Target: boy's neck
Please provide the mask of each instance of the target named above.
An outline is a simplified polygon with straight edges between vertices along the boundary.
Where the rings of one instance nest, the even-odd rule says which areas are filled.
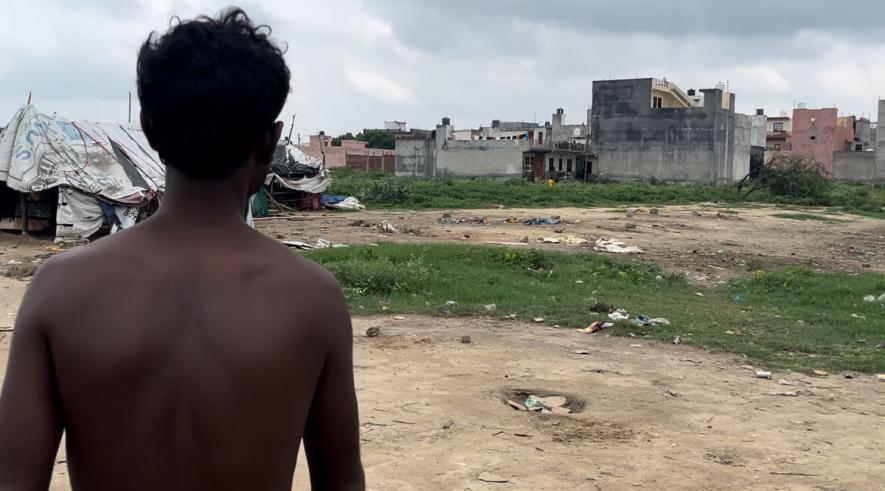
[[[168,214],[179,219],[198,219],[204,223],[208,221],[213,222],[237,221],[244,222],[248,204],[248,184],[244,183],[237,172],[226,178],[211,180],[196,180],[171,167],[167,167],[166,189],[157,215],[162,216]]]

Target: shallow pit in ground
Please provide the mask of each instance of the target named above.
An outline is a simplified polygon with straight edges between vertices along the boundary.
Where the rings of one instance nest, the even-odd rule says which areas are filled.
[[[548,414],[541,411],[529,411],[526,405],[526,401],[532,396],[537,399],[546,400],[555,400],[555,398],[564,398],[565,402],[561,404],[556,403],[556,407],[567,408],[572,415],[583,411],[586,404],[584,400],[573,395],[559,391],[554,391],[543,389],[526,389],[522,388],[514,389],[505,388],[499,394],[501,400],[504,405],[513,410],[522,411],[520,407],[510,404],[514,402],[521,406],[526,408],[526,412],[534,412],[540,414]],[[553,408],[547,405],[548,409]]]

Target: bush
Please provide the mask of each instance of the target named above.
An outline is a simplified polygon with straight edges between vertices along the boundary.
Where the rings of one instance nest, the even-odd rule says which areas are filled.
[[[378,203],[393,204],[405,204],[410,202],[411,195],[411,191],[406,180],[390,177],[371,181],[360,189],[358,196],[362,201]]]
[[[765,167],[754,190],[760,188],[767,188],[773,196],[797,199],[806,204],[829,205],[831,200],[828,194],[832,187],[832,182],[822,164],[817,159],[793,155],[780,155],[773,158]]]
[[[387,257],[381,258],[370,254],[363,258],[350,258],[339,261],[335,261],[325,264],[329,271],[333,273],[340,283],[346,293],[359,295],[374,294],[388,295],[396,291],[405,292],[414,292],[426,285],[430,278],[430,270],[420,257],[412,257],[405,262],[397,263]]]

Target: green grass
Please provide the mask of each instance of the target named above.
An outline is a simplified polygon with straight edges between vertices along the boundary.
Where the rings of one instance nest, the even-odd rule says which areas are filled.
[[[885,306],[863,302],[864,295],[885,293],[885,275],[813,273],[805,270],[758,272],[752,278],[737,280],[696,295],[700,290],[681,277],[662,273],[655,265],[591,253],[562,253],[457,245],[386,245],[312,251],[305,255],[325,265],[339,277],[353,314],[405,313],[460,316],[517,314],[521,320],[544,317],[546,324],[570,328],[583,327],[603,317],[588,311],[599,300],[638,314],[670,319],[672,326],[640,327],[624,322],[610,331],[617,336],[632,333],[666,341],[677,335],[688,345],[745,354],[767,367],[785,367],[805,371],[816,368],[831,370],[885,371],[885,350],[874,349],[874,345],[885,341]],[[496,313],[490,314],[483,305],[496,303]]]
[[[835,218],[820,215],[806,213],[777,213],[772,216],[779,218],[802,221],[820,221],[828,223],[838,223],[842,220],[833,219]]]
[[[885,186],[878,184],[833,183],[832,188],[825,197],[816,201],[773,196],[766,191],[757,191],[748,196],[738,193],[734,186],[716,186],[701,184],[666,184],[654,182],[604,183],[585,183],[577,181],[563,181],[551,190],[543,183],[532,183],[522,180],[397,178],[386,174],[353,172],[346,169],[335,169],[329,193],[356,196],[370,208],[409,209],[457,209],[480,208],[499,205],[510,207],[588,207],[639,204],[649,205],[666,204],[718,203],[732,208],[750,206],[757,203],[805,206],[829,206],[836,210],[862,214],[885,219]]]

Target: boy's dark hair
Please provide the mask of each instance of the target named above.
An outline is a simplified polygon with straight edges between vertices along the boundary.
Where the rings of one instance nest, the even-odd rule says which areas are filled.
[[[270,27],[256,26],[242,9],[232,8],[220,13],[216,19],[203,16],[193,20],[176,22],[162,37],[153,32],[139,50],[137,65],[137,85],[142,114],[142,128],[165,164],[173,167],[196,179],[212,179],[226,177],[243,164],[254,151],[281,111],[289,91],[290,73],[285,63],[282,50],[269,40]]]

